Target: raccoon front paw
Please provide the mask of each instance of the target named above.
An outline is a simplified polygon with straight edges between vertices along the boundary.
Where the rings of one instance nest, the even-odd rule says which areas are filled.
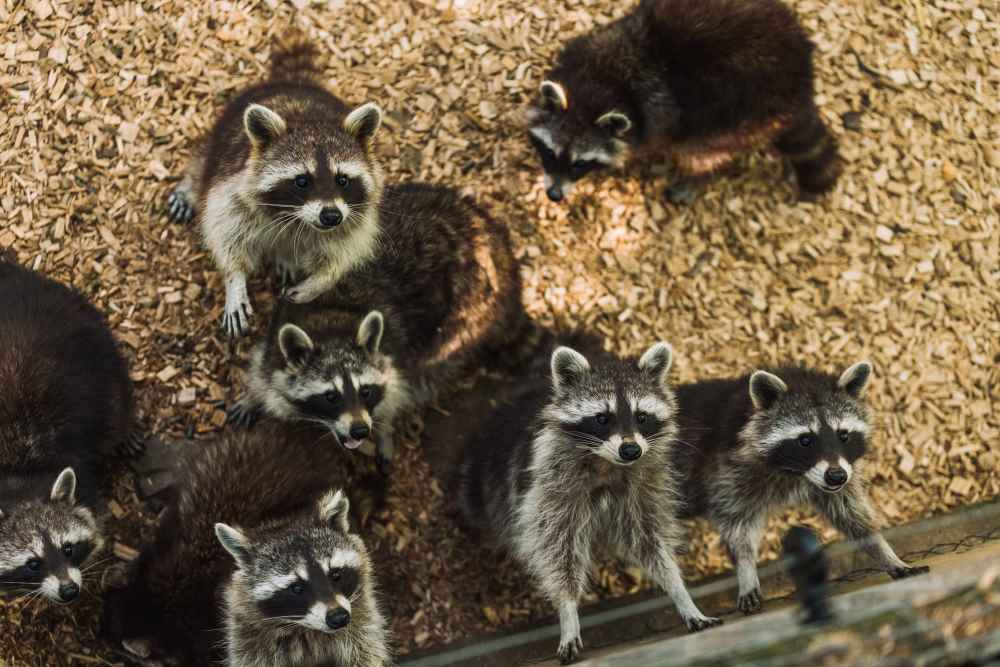
[[[292,303],[301,304],[308,303],[314,300],[319,295],[313,290],[311,290],[302,283],[292,287],[288,287],[283,290],[282,294],[282,298]]]
[[[752,614],[760,611],[762,604],[762,596],[759,588],[756,588],[746,593],[739,595],[737,602],[738,609],[745,614]]]
[[[664,195],[669,202],[678,206],[687,206],[693,204],[698,198],[701,193],[702,188],[698,185],[688,182],[682,181],[670,185],[664,191]]]
[[[142,436],[135,432],[129,435],[127,439],[120,444],[119,449],[120,454],[126,458],[134,458],[144,454],[146,447],[146,441]]]
[[[376,466],[379,473],[384,477],[390,476],[392,469],[392,459],[380,452],[376,452]]]
[[[929,572],[929,566],[905,566],[907,567],[895,568],[888,570],[888,574],[894,579],[901,579],[924,574]]]
[[[227,305],[223,318],[223,327],[230,337],[241,337],[245,336],[249,333],[250,325],[250,319],[253,312],[248,300],[240,300],[231,308]]]
[[[579,635],[569,640],[560,643],[557,653],[561,664],[568,664],[576,661],[581,655],[583,648],[582,640]]]
[[[190,222],[194,217],[195,213],[195,209],[189,193],[185,190],[181,189],[175,189],[168,198],[168,217],[174,222]]]
[[[709,628],[721,625],[723,623],[722,619],[711,617],[700,616],[687,618],[684,620],[689,631],[696,632]]]
[[[296,274],[292,266],[281,261],[275,261],[275,271],[278,282],[283,290],[290,287],[295,282]]]
[[[261,410],[259,405],[247,398],[245,398],[236,402],[227,412],[226,424],[231,424],[239,428],[251,428],[259,418],[261,414]]]

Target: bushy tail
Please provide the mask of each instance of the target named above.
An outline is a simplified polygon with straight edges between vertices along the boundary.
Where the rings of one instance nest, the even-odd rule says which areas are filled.
[[[293,26],[276,35],[273,42],[270,60],[270,75],[272,79],[316,79],[321,77],[322,70],[319,64],[319,51],[303,31]]]
[[[789,158],[795,170],[800,189],[806,194],[817,195],[827,192],[834,187],[842,171],[842,164],[839,155],[836,140],[825,125],[815,109],[811,109],[799,117],[775,142],[777,149]]]

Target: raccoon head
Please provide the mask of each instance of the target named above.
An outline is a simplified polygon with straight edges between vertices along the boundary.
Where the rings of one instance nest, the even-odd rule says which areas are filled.
[[[545,420],[586,456],[596,455],[615,465],[631,465],[652,449],[662,450],[676,435],[675,397],[667,379],[672,359],[672,349],[666,342],[658,342],[649,348],[638,361],[613,361],[592,367],[583,355],[568,347],[557,347],[551,358],[551,374],[554,391],[552,401],[545,411]]]
[[[870,428],[869,411],[863,395],[872,371],[872,365],[865,360],[851,366],[837,378],[823,374],[790,370],[783,373],[785,379],[766,371],[757,371],[750,376],[749,388],[754,414],[742,434],[751,452],[771,468],[794,475],[800,475],[825,492],[836,493],[851,480],[856,461],[866,453]]]
[[[75,504],[76,478],[73,468],[67,468],[59,474],[46,498],[26,501],[10,507],[0,507],[0,588],[43,595],[54,602],[70,603],[79,596],[83,585],[82,566],[104,545],[95,518],[89,509]]]
[[[372,311],[362,319],[354,340],[338,339],[316,342],[300,327],[289,323],[281,327],[278,334],[278,343],[285,365],[274,374],[272,387],[279,395],[274,399],[282,404],[278,412],[288,418],[317,422],[327,427],[344,447],[355,450],[371,437],[374,427],[373,412],[385,397],[388,386],[395,374],[390,360],[379,352],[384,328],[384,319],[379,311]]]
[[[252,534],[222,523],[214,525],[220,544],[234,557],[239,571],[232,581],[253,608],[254,615],[265,619],[280,619],[318,632],[331,633],[346,627],[351,621],[352,607],[368,584],[368,554],[360,538],[349,532],[348,499],[339,489],[322,497],[309,517],[284,528]]]
[[[250,104],[244,112],[244,127],[251,143],[252,197],[261,213],[270,221],[269,230],[276,234],[291,225],[305,224],[322,233],[350,234],[357,226],[373,224],[381,192],[381,177],[371,149],[374,137],[381,123],[382,113],[377,105],[369,103],[354,110],[339,124],[325,118],[302,120],[298,124],[259,104]]]
[[[571,101],[563,84],[547,80],[541,83],[538,104],[529,111],[530,126],[528,132],[529,138],[539,155],[544,169],[546,193],[552,201],[560,201],[570,193],[575,183],[589,173],[612,167],[619,168],[625,163],[629,152],[628,138],[633,125],[628,112],[619,108],[602,108],[591,96],[580,94]]]

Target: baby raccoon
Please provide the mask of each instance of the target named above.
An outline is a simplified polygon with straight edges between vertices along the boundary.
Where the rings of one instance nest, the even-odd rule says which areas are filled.
[[[404,410],[426,402],[443,381],[475,359],[485,363],[490,351],[517,336],[527,320],[520,303],[520,282],[507,231],[482,210],[450,189],[418,184],[387,187],[381,218],[385,235],[375,258],[348,274],[324,296],[308,304],[278,304],[266,339],[253,352],[247,394],[231,412],[233,419],[249,424],[260,411],[280,419],[314,421],[325,425],[342,445],[351,450],[374,442],[382,466],[390,462],[393,455],[393,421]]]
[[[466,454],[459,476],[458,503],[470,527],[482,529],[514,554],[533,575],[559,613],[561,633],[558,654],[563,664],[576,660],[582,650],[577,604],[586,589],[594,551],[599,547],[614,549],[640,565],[669,594],[689,629],[698,630],[721,623],[702,614],[688,594],[673,553],[680,540],[677,510],[676,482],[668,465],[677,434],[676,403],[668,378],[672,355],[670,346],[661,342],[650,347],[637,362],[591,353],[594,365],[581,353],[568,347],[558,347],[551,356],[551,384],[537,373],[523,379],[529,386],[487,420],[464,443]]]
[[[900,578],[928,571],[926,567],[912,567],[903,562],[877,530],[882,519],[868,496],[863,457],[869,446],[871,419],[864,393],[872,371],[871,363],[862,361],[851,366],[839,377],[803,368],[783,367],[772,372],[760,371],[739,379],[711,380],[680,386],[677,391],[681,430],[679,439],[691,446],[674,449],[673,469],[683,474],[681,511],[684,517],[707,516],[719,530],[735,564],[739,583],[738,607],[747,614],[760,609],[761,599],[756,563],[759,544],[770,513],[783,505],[809,503],[850,539],[864,541],[866,549],[893,578]]]
[[[127,443],[133,424],[132,396],[127,367],[103,318],[81,295],[59,283],[0,259],[0,482],[0,589],[42,596],[57,602],[70,602],[80,595],[87,566],[105,543],[95,516],[103,462]]]
[[[130,584],[108,595],[104,632],[139,658],[169,659],[182,664],[212,664],[228,656],[229,665],[387,665],[390,660],[386,623],[376,603],[374,577],[370,558],[360,538],[347,530],[348,498],[330,487],[347,476],[344,458],[333,448],[315,446],[324,433],[306,425],[265,424],[251,432],[229,432],[220,440],[190,449],[182,465],[176,498],[169,504],[154,541],[143,549]]]
[[[224,327],[230,335],[246,335],[252,310],[245,281],[267,261],[273,262],[286,288],[284,297],[294,302],[309,302],[330,288],[350,267],[371,257],[377,245],[379,230],[377,214],[383,180],[371,146],[381,122],[381,110],[371,102],[352,110],[320,84],[315,48],[296,35],[273,48],[270,78],[243,91],[227,105],[204,142],[203,150],[193,158],[183,179],[169,200],[171,217],[189,221],[200,208],[203,236],[224,276],[226,292]]]
[[[739,154],[769,142],[792,161],[801,191],[820,194],[833,188],[841,169],[835,140],[824,125],[813,102],[813,45],[792,11],[777,0],[643,0],[627,16],[569,41],[540,87],[538,103],[529,110],[529,137],[542,159],[547,194],[553,202],[565,198],[579,179],[592,172],[623,165],[631,155],[668,152],[684,175],[698,177],[718,170]]]

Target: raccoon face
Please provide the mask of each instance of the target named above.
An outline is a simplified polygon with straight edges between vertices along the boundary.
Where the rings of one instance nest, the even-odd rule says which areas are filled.
[[[275,533],[251,537],[239,529],[220,523],[215,526],[216,534],[223,547],[233,556],[242,575],[242,583],[260,615],[267,619],[281,619],[319,632],[332,633],[347,626],[351,622],[352,603],[358,599],[364,584],[364,566],[367,556],[363,543],[356,535],[350,534],[348,518],[349,502],[340,489],[327,494],[319,501],[317,509],[305,526],[300,524]]]
[[[0,508],[0,588],[42,595],[55,602],[67,603],[79,597],[83,584],[82,567],[103,544],[95,519],[87,508],[75,506],[76,477],[72,468],[67,468],[55,479],[48,500],[30,501],[11,508]]]
[[[821,383],[815,380],[790,386],[778,376],[759,370],[750,377],[750,393],[755,412],[750,424],[753,429],[756,450],[770,468],[795,475],[800,475],[825,492],[834,493],[843,488],[851,479],[855,462],[865,454],[868,446],[869,412],[862,395],[871,375],[871,363],[863,361],[848,368],[836,382]]]
[[[532,125],[528,131],[529,139],[540,157],[544,171],[547,196],[553,201],[559,201],[569,194],[577,181],[592,172],[623,165],[628,155],[628,144],[624,140],[633,125],[625,112],[617,110],[592,110],[586,102],[571,105],[563,85],[552,81],[545,81],[541,84],[539,105],[529,112]]]
[[[322,423],[335,435],[339,443],[348,449],[356,449],[369,439],[374,429],[373,413],[385,396],[392,374],[389,360],[378,352],[385,323],[380,312],[372,311],[360,322],[355,341],[329,341],[321,345],[314,343],[307,333],[293,324],[285,324],[278,333],[278,342],[287,366],[275,373],[275,387],[288,408],[285,412],[292,418]]]
[[[581,451],[598,456],[613,464],[626,466],[634,463],[652,448],[659,447],[672,440],[676,433],[674,395],[668,384],[668,374],[672,359],[672,350],[666,342],[659,342],[650,347],[640,358],[637,367],[627,362],[618,362],[592,367],[583,355],[567,346],[556,349],[551,358],[551,368],[554,391],[553,401],[545,413],[546,419],[555,426]]]
[[[259,104],[251,104],[244,113],[244,126],[252,145],[255,200],[270,222],[269,228],[275,235],[291,225],[304,224],[323,233],[348,233],[358,225],[369,223],[379,196],[380,179],[369,149],[381,122],[381,109],[371,102],[352,111],[340,125],[333,125],[326,119],[297,126],[286,122],[279,114]]]

